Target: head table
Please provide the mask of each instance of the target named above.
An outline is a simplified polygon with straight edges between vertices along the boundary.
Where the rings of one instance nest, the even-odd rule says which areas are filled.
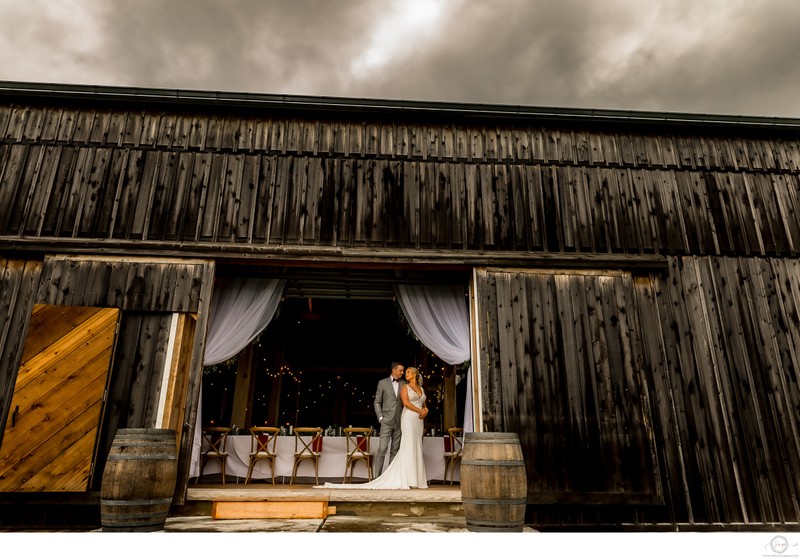
[[[319,482],[334,481],[341,483],[345,472],[347,450],[346,437],[324,436],[319,463]],[[226,463],[226,477],[246,478],[252,444],[250,435],[228,436],[226,447],[228,455]],[[423,451],[427,480],[444,480],[445,462],[444,456],[445,446],[444,437],[426,435],[423,439]],[[296,439],[292,436],[278,436],[276,443],[275,477],[277,482],[283,481],[285,483],[291,479]],[[305,483],[314,481],[314,467],[311,461],[301,461],[295,479]],[[252,479],[271,479],[271,474],[269,462],[261,460],[255,464]],[[367,472],[364,462],[359,460],[353,468],[353,481],[367,481]],[[210,460],[203,471],[203,478],[214,475],[218,477],[221,471],[218,460]],[[370,452],[374,457],[378,449],[379,439],[374,436],[370,442]],[[455,479],[459,481],[459,468],[456,467]]]

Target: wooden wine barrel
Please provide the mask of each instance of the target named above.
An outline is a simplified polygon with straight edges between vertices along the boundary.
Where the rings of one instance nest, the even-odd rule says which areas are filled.
[[[114,438],[103,474],[101,489],[101,523],[103,531],[124,532],[148,532],[163,529],[166,521],[176,484],[177,468],[176,435],[173,429],[120,429]]]
[[[467,527],[471,532],[521,532],[524,526],[527,492],[527,481],[524,461],[518,435],[514,433],[466,433],[460,471],[462,497]]]

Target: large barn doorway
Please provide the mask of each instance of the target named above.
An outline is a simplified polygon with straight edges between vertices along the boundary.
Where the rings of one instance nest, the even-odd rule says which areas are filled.
[[[416,366],[422,370],[430,411],[425,429],[440,431],[463,423],[463,405],[466,389],[461,368],[445,364],[416,339],[396,302],[393,286],[400,282],[464,284],[466,294],[467,274],[459,272],[413,273],[390,270],[319,270],[290,268],[281,270],[259,270],[262,275],[288,279],[284,296],[274,319],[249,348],[234,359],[205,369],[203,388],[203,422],[240,428],[257,425],[338,427],[352,425],[378,427],[373,405],[376,384],[384,376],[388,376],[392,360]]]

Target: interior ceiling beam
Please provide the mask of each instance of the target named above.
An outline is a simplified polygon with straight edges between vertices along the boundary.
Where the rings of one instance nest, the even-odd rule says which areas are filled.
[[[283,294],[288,299],[306,299],[304,298],[323,299],[352,300],[393,300],[393,295],[386,293],[358,294],[349,294],[342,292],[337,293],[329,292],[325,293],[315,292],[305,292],[293,291]]]
[[[381,367],[377,368],[367,367],[355,367],[337,366],[333,367],[325,366],[308,366],[302,368],[302,373],[307,373],[344,374],[367,374],[384,375],[388,377],[390,371],[388,367]]]

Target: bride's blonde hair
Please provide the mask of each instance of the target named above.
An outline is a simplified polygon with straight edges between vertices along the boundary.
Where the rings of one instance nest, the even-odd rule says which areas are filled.
[[[422,386],[422,375],[417,368],[413,367],[409,367],[408,366],[407,371],[412,371],[419,386]]]

